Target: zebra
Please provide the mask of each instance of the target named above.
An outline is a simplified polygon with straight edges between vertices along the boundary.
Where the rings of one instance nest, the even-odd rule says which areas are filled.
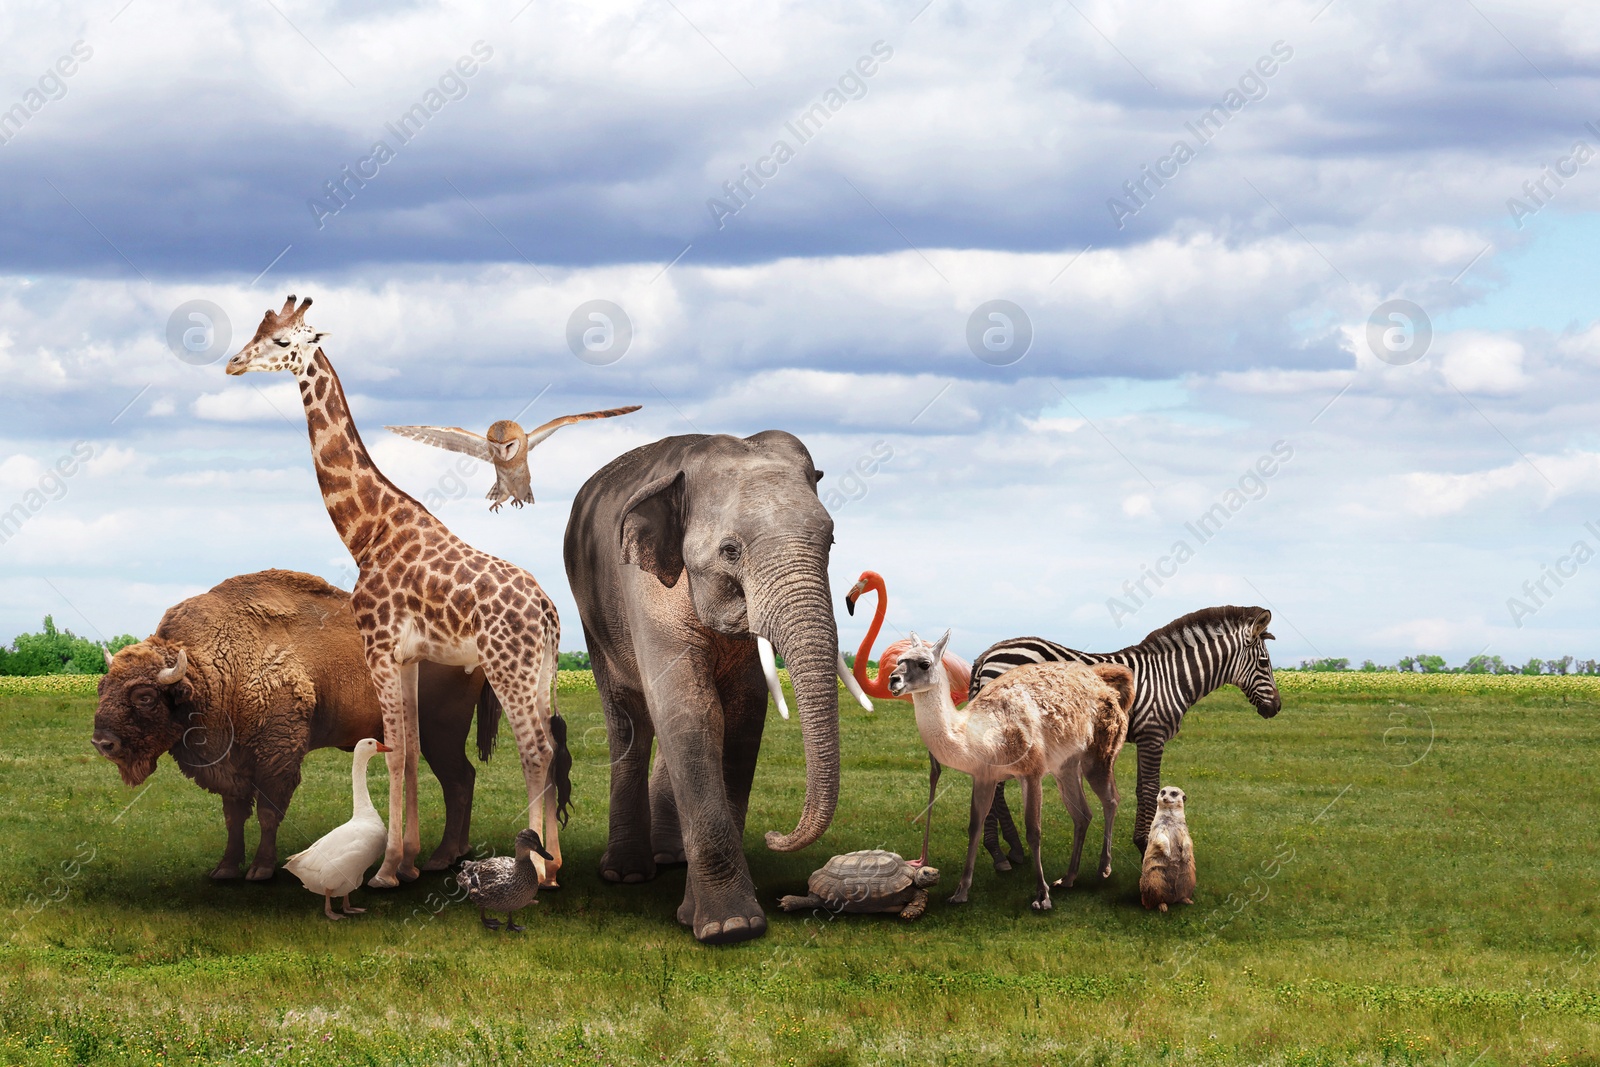
[[[1141,643],[1110,653],[1086,653],[1037,637],[1022,637],[999,642],[983,652],[973,663],[968,698],[976,697],[984,685],[1016,666],[1047,661],[1108,662],[1128,666],[1135,676],[1135,695],[1127,739],[1137,744],[1137,812],[1134,831],[1134,845],[1143,853],[1155,813],[1164,745],[1178,733],[1182,717],[1195,702],[1224,685],[1236,685],[1264,718],[1273,718],[1282,707],[1265,641],[1274,637],[1267,629],[1272,613],[1260,607],[1219,606],[1189,613],[1149,633]],[[999,829],[1003,829],[1014,863],[1025,857],[1000,784],[985,827],[985,842],[998,870],[1009,869],[998,844]]]

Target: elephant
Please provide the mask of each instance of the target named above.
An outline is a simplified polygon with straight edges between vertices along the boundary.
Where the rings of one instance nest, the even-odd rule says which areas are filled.
[[[687,885],[677,917],[704,944],[732,943],[761,936],[767,928],[742,845],[751,786],[771,692],[787,716],[773,663],[773,648],[791,670],[806,763],[805,799],[794,831],[766,833],[766,846],[777,851],[796,851],[818,840],[833,820],[840,780],[837,678],[844,674],[827,575],[834,523],[816,493],[819,472],[801,440],[773,429],[746,438],[701,434],[670,437],[633,450],[596,472],[576,495],[564,541],[565,566],[579,611],[606,722],[611,763],[608,841],[600,863],[602,879],[626,884],[648,881],[664,863],[687,862]],[[652,774],[652,742],[660,748]]]

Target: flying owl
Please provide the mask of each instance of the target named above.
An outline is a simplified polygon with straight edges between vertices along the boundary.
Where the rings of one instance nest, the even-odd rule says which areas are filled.
[[[492,501],[490,511],[497,511],[509,499],[515,508],[534,503],[528,464],[528,451],[565,425],[588,420],[613,417],[639,410],[639,404],[611,409],[564,416],[545,423],[526,433],[516,421],[503,420],[492,423],[485,437],[457,427],[410,426],[386,426],[395,434],[493,463],[496,471],[496,482],[486,498]]]

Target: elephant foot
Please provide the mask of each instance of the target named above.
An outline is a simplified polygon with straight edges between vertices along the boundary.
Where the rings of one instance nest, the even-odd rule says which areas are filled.
[[[629,854],[608,849],[601,860],[601,875],[604,880],[614,883],[636,884],[654,879],[658,873],[655,861],[641,854]]]
[[[656,867],[675,866],[687,865],[686,852],[680,848],[676,851],[657,851],[653,858]]]
[[[217,881],[234,880],[242,877],[239,863],[224,860],[215,867],[210,873],[210,878]]]
[[[722,920],[711,920],[695,926],[695,937],[703,944],[729,944],[758,938],[766,932],[767,924],[765,916],[757,909],[755,914],[747,916],[736,915]]]
[[[275,872],[275,865],[271,863],[256,862],[245,875],[246,880],[258,882],[269,881],[273,879]]]

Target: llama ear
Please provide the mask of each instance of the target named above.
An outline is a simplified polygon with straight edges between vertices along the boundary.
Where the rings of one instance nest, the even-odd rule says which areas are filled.
[[[935,661],[942,661],[945,650],[949,642],[951,635],[951,630],[947,629],[944,634],[934,646],[933,651],[933,657]]]
[[[922,640],[919,636],[916,631],[912,630],[909,634],[910,646],[915,647],[923,644]]]

